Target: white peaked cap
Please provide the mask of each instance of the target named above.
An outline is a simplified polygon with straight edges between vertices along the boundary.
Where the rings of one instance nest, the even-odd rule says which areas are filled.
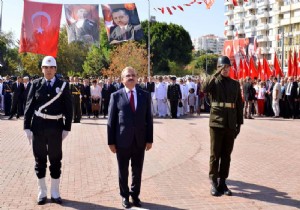
[[[55,66],[56,68],[57,64],[56,66],[56,61],[54,57],[50,56],[45,56],[42,62],[42,66]]]

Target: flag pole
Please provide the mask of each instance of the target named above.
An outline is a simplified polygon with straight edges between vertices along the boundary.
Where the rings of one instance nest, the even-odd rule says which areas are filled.
[[[282,36],[281,34],[282,38],[282,65],[281,63],[282,73],[284,70],[284,28],[282,25]]]

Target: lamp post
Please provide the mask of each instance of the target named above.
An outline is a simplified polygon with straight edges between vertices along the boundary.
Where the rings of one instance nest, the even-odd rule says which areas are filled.
[[[3,4],[3,0],[1,0],[1,8],[0,13],[1,11],[0,16],[0,34],[2,31],[2,18]]]
[[[284,28],[282,25],[281,37],[282,35],[282,54],[281,52],[282,56],[282,62],[281,67],[283,72],[284,70]]]
[[[148,0],[148,77],[150,77],[150,0]]]

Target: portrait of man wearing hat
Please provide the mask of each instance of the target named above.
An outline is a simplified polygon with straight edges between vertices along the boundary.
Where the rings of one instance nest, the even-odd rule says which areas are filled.
[[[51,56],[45,56],[41,66],[44,77],[34,80],[31,86],[28,94],[24,117],[24,129],[30,145],[32,141],[32,147],[35,160],[35,170],[38,181],[38,193],[37,204],[42,205],[46,203],[47,199],[47,189],[45,180],[47,164],[47,155],[50,163],[51,189],[51,201],[59,204],[63,203],[59,192],[59,187],[61,171],[62,149],[62,141],[67,137],[68,133],[71,129],[72,117],[72,101],[69,86],[66,82],[59,80],[55,75],[57,71],[57,67],[55,58]]]

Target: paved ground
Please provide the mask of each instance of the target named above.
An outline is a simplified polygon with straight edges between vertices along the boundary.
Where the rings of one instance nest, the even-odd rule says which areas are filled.
[[[209,155],[208,114],[204,114],[199,117],[174,120],[168,119],[155,119],[154,144],[152,150],[146,153],[143,177],[141,198],[144,204],[144,209],[192,209],[199,210],[204,209],[213,210],[217,209],[228,210],[246,210],[266,209],[271,210],[300,209],[300,120],[290,120],[263,118],[252,120],[246,120],[240,135],[236,141],[232,157],[231,171],[228,183],[234,194],[232,197],[213,197],[209,195],[208,165]],[[37,191],[32,150],[22,131],[22,120],[7,120],[0,116],[0,168],[0,209],[78,209],[82,210],[91,209],[121,209],[121,200],[118,194],[117,173],[117,164],[115,156],[110,152],[106,144],[106,119],[83,119],[81,124],[73,124],[72,131],[63,144],[63,164],[61,182],[61,195],[65,202],[62,206],[49,203],[42,207],[35,205]],[[49,170],[47,176],[47,182],[50,183]]]

